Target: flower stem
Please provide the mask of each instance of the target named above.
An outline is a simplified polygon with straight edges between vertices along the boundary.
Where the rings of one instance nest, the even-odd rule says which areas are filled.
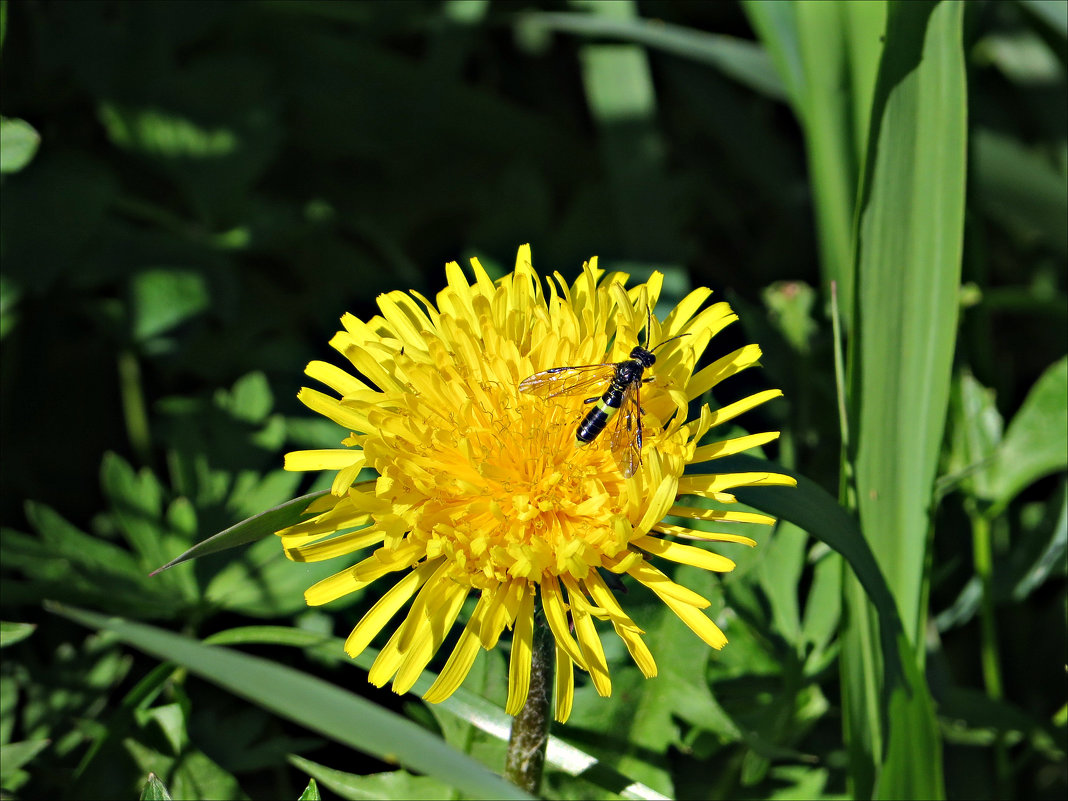
[[[974,569],[980,580],[982,589],[980,609],[981,659],[982,674],[988,697],[999,702],[1004,696],[998,653],[993,591],[993,562],[990,520],[980,512],[971,512],[973,535],[973,551]],[[999,734],[994,741],[994,769],[999,795],[1006,797],[1010,779],[1010,769],[1005,738]]]
[[[554,642],[548,626],[544,621],[536,621],[534,628],[532,661],[529,691],[526,703],[513,722],[506,757],[505,778],[530,793],[537,794],[542,776],[551,719],[550,713],[554,675]]]

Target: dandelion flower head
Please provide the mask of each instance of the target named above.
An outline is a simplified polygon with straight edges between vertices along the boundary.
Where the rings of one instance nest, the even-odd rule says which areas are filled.
[[[683,495],[731,504],[730,490],[743,486],[795,483],[775,473],[712,473],[683,469],[769,442],[777,431],[699,445],[708,429],[782,393],[771,389],[713,411],[706,404],[688,421],[689,404],[723,379],[757,363],[759,347],[748,345],[698,370],[696,362],[715,334],[737,318],[725,302],[703,307],[711,292],[702,288],[687,295],[661,323],[646,313],[658,302],[662,276],[628,289],[626,274],[602,272],[593,257],[573,284],[541,279],[532,269],[529,246],[522,246],[513,272],[494,282],[475,258],[471,283],[456,262],[446,266],[447,286],[432,302],[417,293],[392,292],[378,297],[379,314],[365,323],[348,314],[331,342],[360,376],[322,361],[310,362],[305,373],[331,390],[301,389],[299,399],[349,432],[341,448],[287,453],[286,469],[336,471],[331,490],[308,507],[310,518],[279,533],[287,556],[297,562],[321,561],[361,552],[359,561],[306,590],[307,603],[318,606],[375,584],[377,600],[346,639],[345,651],[355,658],[406,608],[369,672],[369,681],[405,694],[448,639],[468,596],[478,598],[426,700],[439,703],[460,687],[480,649],[493,649],[507,628],[511,633],[507,712],[517,714],[528,696],[534,626],[546,622],[556,643],[556,719],[566,721],[574,698],[574,666],[588,673],[599,695],[610,695],[611,682],[601,638],[610,625],[646,677],[656,676],[657,666],[637,627],[602,576],[615,573],[646,586],[709,646],[721,649],[727,637],[705,613],[710,601],[673,581],[656,565],[674,561],[721,573],[735,567],[731,559],[679,539],[754,544],[748,537],[664,523],[665,518],[723,522],[774,522],[760,514],[684,505]],[[549,367],[622,361],[643,340],[655,345],[684,333],[656,352],[655,380],[641,387],[644,440],[641,469],[626,479],[604,441],[576,448],[575,427],[588,408],[581,398],[542,399],[519,391],[522,380]],[[378,477],[357,482],[362,469],[373,468]]]

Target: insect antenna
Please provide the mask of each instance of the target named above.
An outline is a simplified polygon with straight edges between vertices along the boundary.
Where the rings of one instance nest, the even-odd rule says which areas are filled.
[[[677,339],[690,335],[689,333],[683,333],[663,341],[650,351],[653,352],[662,347],[666,344]]]

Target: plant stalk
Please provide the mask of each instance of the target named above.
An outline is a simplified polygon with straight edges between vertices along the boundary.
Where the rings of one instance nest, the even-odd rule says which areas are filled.
[[[544,621],[536,621],[534,626],[530,685],[526,703],[513,722],[506,755],[505,778],[521,788],[533,794],[537,794],[541,783],[551,720],[551,707],[554,676],[555,645],[549,628]]]

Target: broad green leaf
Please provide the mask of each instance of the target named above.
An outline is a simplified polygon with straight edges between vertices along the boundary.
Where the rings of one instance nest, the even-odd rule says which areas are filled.
[[[832,552],[827,552],[824,545],[817,546],[826,552],[821,555],[815,555],[816,549],[811,552],[816,562],[812,582],[806,600],[802,621],[802,636],[812,649],[806,658],[805,675],[819,674],[825,667],[825,661],[834,657],[836,651],[830,648],[833,639],[837,633],[841,616],[842,598],[841,590],[842,578],[842,567],[841,558]]]
[[[30,124],[21,119],[0,117],[0,173],[13,173],[22,170],[33,158],[40,144],[40,136]]]
[[[1031,389],[1019,410],[1010,422],[997,454],[993,472],[995,476],[992,497],[999,508],[1003,508],[1023,489],[1042,476],[1064,469],[1068,462],[1068,359],[1062,358],[1043,373]]]
[[[229,649],[205,645],[173,633],[124,620],[57,605],[55,611],[86,626],[111,631],[124,641],[154,656],[181,664],[197,675],[261,707],[332,739],[383,759],[395,760],[410,769],[439,779],[471,796],[482,798],[530,798],[526,794],[447,745],[414,723],[384,710],[376,704],[294,669]],[[354,720],[362,721],[358,728],[351,725]]]
[[[7,647],[23,640],[30,636],[37,628],[36,624],[12,622],[8,621],[0,621],[0,648]]]
[[[884,52],[872,106],[871,143],[868,147],[858,211],[856,344],[851,352],[850,391],[855,429],[853,444],[856,500],[863,530],[894,595],[905,629],[904,637],[921,655],[930,508],[945,422],[956,333],[964,216],[967,94],[962,45],[962,5],[950,3],[904,3],[890,6]],[[843,654],[857,669],[843,680],[844,710],[853,764],[870,759],[877,767],[874,792],[878,797],[942,797],[941,757],[928,698],[891,686],[878,691],[878,651],[863,630],[867,607],[849,592],[850,614]],[[881,694],[889,698],[884,757],[881,731],[870,715]],[[914,658],[902,659],[907,681],[922,680]],[[867,778],[854,775],[856,795],[868,794]]]
[[[330,491],[324,490],[293,499],[247,519],[198,543],[187,551],[153,571],[151,575],[155,575],[185,561],[250,543],[271,535],[282,529],[305,519],[305,511],[310,503]]]

